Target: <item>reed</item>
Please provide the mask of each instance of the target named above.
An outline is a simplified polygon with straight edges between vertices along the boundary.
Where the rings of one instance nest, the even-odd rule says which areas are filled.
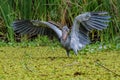
[[[97,36],[101,37],[100,38],[100,41],[104,41],[106,42],[110,41],[114,41],[115,37],[119,36],[120,32],[120,1],[118,0],[0,0],[0,16],[1,16],[3,21],[6,26],[7,32],[7,36],[8,41],[14,41],[14,34],[11,25],[12,22],[17,19],[36,19],[48,21],[48,20],[52,20],[58,22],[62,24],[66,24],[66,20],[65,17],[66,15],[68,19],[68,23],[72,24],[70,23],[75,19],[73,18],[81,13],[82,13],[90,11],[107,11],[111,17],[111,21],[108,28],[102,31],[97,31]],[[96,36],[96,31],[93,31],[92,34],[91,39],[94,39],[95,34]],[[43,30],[45,29],[41,30],[41,34],[43,34],[45,30]],[[67,11],[67,16],[65,13],[65,8]],[[67,1],[69,2],[66,2]]]

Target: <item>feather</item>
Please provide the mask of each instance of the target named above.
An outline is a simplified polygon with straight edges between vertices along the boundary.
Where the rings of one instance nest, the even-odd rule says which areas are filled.
[[[109,17],[107,12],[87,12],[82,14],[81,14],[75,17],[71,32],[71,35],[70,33],[72,40],[71,38],[71,42],[70,45],[71,43],[71,48],[76,52],[82,48],[84,48],[82,47],[90,43],[89,36],[88,37],[88,32],[95,29],[97,30],[101,30],[106,28],[108,25],[108,21],[109,23],[110,15]],[[80,25],[81,24],[83,25]],[[74,48],[75,47],[77,48]]]
[[[103,22],[110,22],[110,20],[106,19],[107,20],[103,19],[93,18],[91,16],[90,21],[94,21]]]
[[[48,22],[38,21],[38,20],[32,20],[30,21],[30,20],[18,20],[13,22],[13,27],[15,32],[17,32],[17,33],[21,33],[21,34],[30,34],[30,35],[33,35],[34,34],[35,35],[35,34],[38,34],[44,31],[40,29],[44,28],[44,27],[48,27],[54,30],[53,31],[55,31],[59,38],[62,36],[62,31],[59,28],[57,28],[58,27]],[[41,27],[43,27],[41,28]]]

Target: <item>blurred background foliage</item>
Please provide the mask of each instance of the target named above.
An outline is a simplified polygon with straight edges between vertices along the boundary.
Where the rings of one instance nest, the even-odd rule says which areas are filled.
[[[104,42],[109,42],[118,41],[115,39],[120,39],[116,37],[120,37],[120,0],[0,0],[0,40],[3,41],[12,42],[16,41],[16,37],[17,39],[20,37],[15,35],[13,31],[11,25],[12,27],[12,23],[14,20],[23,19],[40,20],[49,21],[53,21],[61,23],[62,25],[66,25],[66,24],[70,27],[72,24],[72,22],[76,16],[82,13],[92,11],[92,12],[97,11],[107,11],[111,17],[111,21],[108,28],[102,31],[93,31],[90,33],[90,37],[93,42],[99,41]],[[40,35],[44,34],[53,36],[54,34],[53,32],[47,29],[47,33],[46,34],[46,29],[42,29]],[[20,38],[21,40],[21,37]]]

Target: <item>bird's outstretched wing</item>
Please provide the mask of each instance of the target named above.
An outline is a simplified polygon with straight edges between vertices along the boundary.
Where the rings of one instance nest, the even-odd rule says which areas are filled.
[[[44,27],[48,27],[54,30],[57,34],[59,38],[62,36],[62,32],[59,28],[55,27],[57,26],[49,22],[45,22],[36,20],[16,20],[18,21],[14,21],[12,26],[13,26],[14,31],[21,34],[26,34],[35,35],[40,33],[41,29],[39,28]]]
[[[76,53],[78,49],[79,50],[87,44],[91,43],[90,42],[88,34],[88,32],[95,29],[97,30],[101,30],[107,27],[108,25],[108,21],[109,23],[110,15],[109,17],[107,12],[87,12],[82,14],[81,14],[76,17],[75,18],[72,28],[70,36],[71,36],[71,41],[70,45],[72,49],[73,49]]]

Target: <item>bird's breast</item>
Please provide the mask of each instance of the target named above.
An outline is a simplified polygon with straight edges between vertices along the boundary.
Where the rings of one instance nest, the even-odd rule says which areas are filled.
[[[66,40],[61,39],[61,43],[64,48],[67,49],[71,49],[70,46],[70,38],[68,36]]]

